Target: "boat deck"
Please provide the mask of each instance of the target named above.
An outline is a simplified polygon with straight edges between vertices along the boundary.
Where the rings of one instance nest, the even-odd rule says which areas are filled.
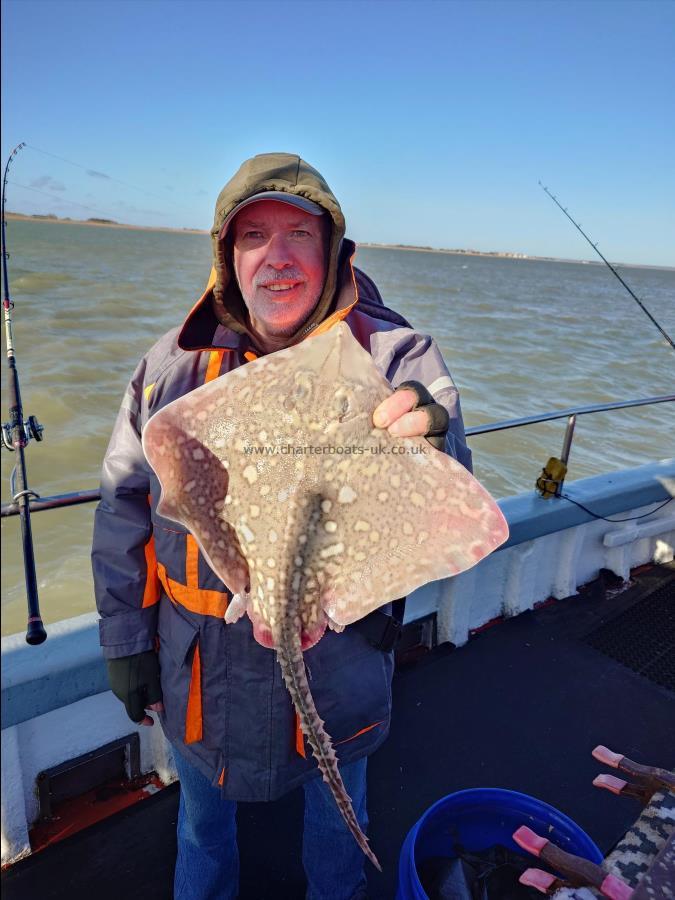
[[[399,850],[408,830],[430,805],[451,791],[480,786],[504,787],[533,795],[566,812],[607,853],[640,813],[639,804],[594,788],[590,782],[604,769],[590,757],[592,748],[601,743],[640,762],[670,768],[675,765],[675,564],[644,567],[633,574],[633,585],[619,594],[611,592],[612,578],[601,578],[572,599],[548,604],[480,631],[464,648],[438,647],[417,661],[400,667],[394,678],[394,709],[390,739],[369,761],[370,841],[384,869],[382,874],[369,870],[370,897],[391,900],[395,894]],[[174,784],[141,803],[17,863],[1,877],[6,900],[142,897],[146,900],[171,898],[178,788]],[[302,791],[268,804],[240,804],[241,900],[302,900],[305,885],[300,860]]]

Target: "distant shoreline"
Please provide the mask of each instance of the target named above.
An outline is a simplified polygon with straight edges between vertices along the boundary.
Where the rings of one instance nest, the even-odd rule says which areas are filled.
[[[368,249],[379,249],[464,256],[473,257],[553,262],[600,266],[605,265],[601,261],[538,256],[521,253],[492,251],[481,251],[470,249],[451,249],[402,244],[387,244],[364,242],[357,242],[358,247]],[[57,224],[66,224],[93,227],[168,233],[210,235],[209,231],[198,229],[155,226],[142,226],[119,223],[113,220],[92,218],[84,220],[57,217],[53,215],[31,215],[12,212],[5,212],[6,220],[19,220]],[[675,271],[675,267],[669,266],[613,262],[614,265],[631,268]]]
[[[4,217],[8,220],[19,220],[57,224],[65,224],[92,227],[160,232],[165,232],[184,234],[202,234],[207,235],[211,233],[205,230],[186,228],[176,228],[157,226],[142,226],[120,223],[113,220],[95,219],[82,220],[69,218],[62,218],[51,215],[30,215],[11,212],[6,212]]]
[[[361,242],[357,246],[369,249],[382,249],[464,256],[469,257],[483,257],[502,259],[509,259],[521,261],[539,261],[588,265],[593,266],[605,266],[601,260],[589,260],[540,256],[511,252],[489,251],[479,251],[471,249],[457,249],[435,248],[422,246],[393,244],[384,244]],[[675,271],[675,267],[667,266],[631,263],[612,261],[612,265],[627,268]]]

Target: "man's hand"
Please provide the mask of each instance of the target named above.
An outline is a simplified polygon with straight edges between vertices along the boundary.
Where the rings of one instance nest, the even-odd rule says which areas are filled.
[[[160,671],[157,653],[151,650],[130,656],[106,660],[110,685],[115,696],[123,702],[128,716],[134,723],[150,726],[154,724],[153,719],[145,713],[147,709],[157,712],[164,711],[160,679]]]
[[[425,436],[433,446],[440,450],[444,447],[446,434],[449,426],[449,416],[447,410],[435,401],[429,391],[420,382],[408,381],[401,384],[392,395],[382,402],[374,411],[373,422],[376,427],[386,428],[392,436],[406,437]]]

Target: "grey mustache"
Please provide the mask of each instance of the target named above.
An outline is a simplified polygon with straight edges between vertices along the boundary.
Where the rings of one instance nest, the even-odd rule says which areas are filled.
[[[255,286],[259,286],[284,281],[293,280],[303,282],[307,281],[301,273],[296,270],[284,270],[284,272],[275,272],[264,275],[258,275],[254,280]]]

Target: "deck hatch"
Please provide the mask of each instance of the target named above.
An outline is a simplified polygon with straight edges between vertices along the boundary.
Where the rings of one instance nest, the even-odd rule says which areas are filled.
[[[64,801],[83,794],[114,778],[119,777],[134,779],[140,775],[140,741],[138,733],[135,732],[80,756],[38,773],[37,780],[40,820],[50,819],[54,811],[54,806]]]
[[[595,629],[584,638],[584,642],[651,681],[675,693],[675,578],[657,588],[641,600],[612,619]]]

